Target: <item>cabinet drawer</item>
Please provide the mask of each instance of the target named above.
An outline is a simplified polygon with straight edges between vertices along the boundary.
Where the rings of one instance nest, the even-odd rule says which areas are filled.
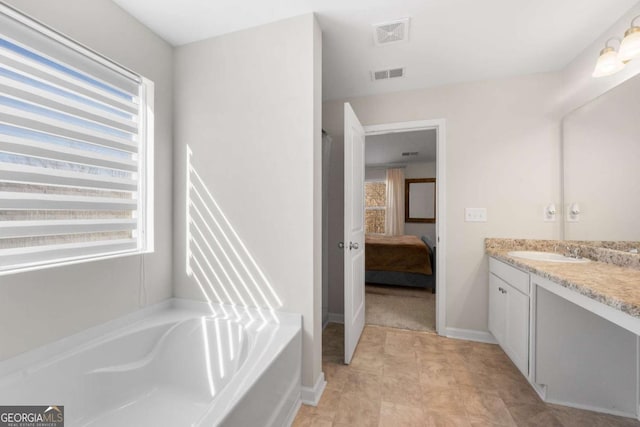
[[[498,260],[494,258],[490,258],[489,262],[490,264],[490,272],[497,276],[521,292],[528,296],[529,294],[529,274]]]

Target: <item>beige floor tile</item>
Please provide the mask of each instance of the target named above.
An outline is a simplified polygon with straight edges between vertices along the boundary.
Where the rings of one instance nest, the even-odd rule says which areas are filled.
[[[291,427],[332,427],[333,425],[332,420],[324,418],[320,416],[316,416],[298,415],[294,421]]]
[[[382,353],[360,352],[359,354],[356,349],[356,353],[353,358],[349,366],[352,370],[356,370],[369,373],[375,375],[382,375],[384,364],[384,354]]]
[[[508,404],[516,403],[531,404],[545,404],[527,381],[522,376],[521,379],[515,380],[510,377],[497,375],[494,378],[494,389],[504,402]]]
[[[423,391],[422,395],[423,399],[423,409],[427,415],[436,414],[440,415],[459,416],[467,413],[459,391],[457,388],[452,389],[432,390],[428,390],[423,387]]]
[[[327,383],[326,388],[336,390],[342,391],[348,379],[349,367],[341,363],[323,363],[323,370]]]
[[[339,424],[344,424],[352,426],[363,426],[361,427],[377,426],[379,422],[381,399],[370,399],[358,393],[344,393],[341,397],[334,423]]]
[[[384,345],[386,338],[386,332],[387,334],[386,328],[373,325],[366,325],[363,331],[360,341],[363,342]]]
[[[419,371],[418,367],[419,365],[415,352],[410,350],[406,353],[392,354],[383,354],[383,365],[384,369],[383,374],[388,376],[401,375],[411,375],[417,378]]]
[[[496,382],[495,373],[487,372],[480,372],[457,367],[452,369],[452,373],[458,384],[462,386],[474,387],[478,389],[483,389],[489,391],[494,391]]]
[[[401,355],[406,354],[409,350],[420,346],[420,342],[417,333],[408,331],[398,330],[393,331],[387,331],[384,349],[384,353],[392,355]]]
[[[422,407],[422,389],[415,373],[412,375],[405,375],[383,376],[382,391],[382,400],[387,402],[400,404],[415,407]]]
[[[640,421],[543,403],[527,381],[498,346],[448,339],[427,333],[372,326],[366,326],[351,365],[344,365],[344,326],[331,324],[323,331],[323,370],[328,383],[318,407],[302,406],[294,422],[295,426],[345,427],[372,426],[405,426],[418,425],[432,427],[448,426],[457,427],[482,426],[565,427],[640,427]]]
[[[355,354],[361,355],[376,354],[384,354],[384,342],[370,341],[364,341],[360,340],[356,348]]]
[[[471,425],[469,420],[466,414],[451,415],[433,414],[429,414],[425,416],[425,418],[427,427],[470,427]]]
[[[367,399],[371,401],[380,401],[382,389],[382,376],[380,375],[355,370],[351,369],[348,373],[348,378],[342,391],[343,394],[350,394],[359,396],[363,399]]]
[[[636,427],[640,426],[640,422],[636,419],[610,415],[603,415],[603,418],[608,422],[610,426],[615,427]]]
[[[383,401],[381,405],[379,427],[423,427],[427,424],[422,409],[410,406],[394,403],[387,402]]]
[[[526,404],[518,403],[513,404],[507,404],[508,409],[512,417],[518,426],[519,427],[536,427],[540,426],[551,427],[563,427],[559,420],[555,416],[553,412],[543,403],[530,403]]]
[[[453,371],[448,364],[440,362],[432,362],[428,364],[424,364],[419,367],[420,374],[420,385],[424,391],[431,391],[455,388],[459,385],[456,379],[453,375]]]
[[[454,366],[457,364],[455,358],[452,357],[450,353],[446,353],[436,349],[428,349],[421,347],[416,349],[416,358],[419,364],[425,365],[432,362],[445,363]]]
[[[462,385],[460,392],[465,409],[472,424],[485,423],[503,426],[517,426],[511,415],[506,405],[498,395],[488,392],[481,388],[466,387]]]
[[[333,421],[337,412],[340,401],[342,395],[341,391],[334,389],[326,388],[323,393],[321,399],[316,407],[304,405],[304,412],[308,415],[312,415]]]

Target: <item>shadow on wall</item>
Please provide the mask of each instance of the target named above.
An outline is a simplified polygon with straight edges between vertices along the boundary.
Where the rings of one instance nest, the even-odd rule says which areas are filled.
[[[197,282],[210,307],[213,302],[230,305],[232,310],[239,316],[238,307],[255,307],[274,311],[282,306],[282,302],[258,265],[211,194],[206,185],[192,164],[192,151],[187,145],[186,214],[186,274]]]

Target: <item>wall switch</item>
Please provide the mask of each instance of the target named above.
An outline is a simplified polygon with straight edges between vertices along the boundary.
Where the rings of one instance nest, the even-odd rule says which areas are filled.
[[[465,208],[465,222],[487,222],[487,208]]]

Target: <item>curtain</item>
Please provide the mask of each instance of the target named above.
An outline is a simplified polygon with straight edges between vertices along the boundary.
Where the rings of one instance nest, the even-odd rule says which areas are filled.
[[[404,235],[404,170],[401,168],[386,169],[386,206],[385,229],[385,234],[391,236]]]

